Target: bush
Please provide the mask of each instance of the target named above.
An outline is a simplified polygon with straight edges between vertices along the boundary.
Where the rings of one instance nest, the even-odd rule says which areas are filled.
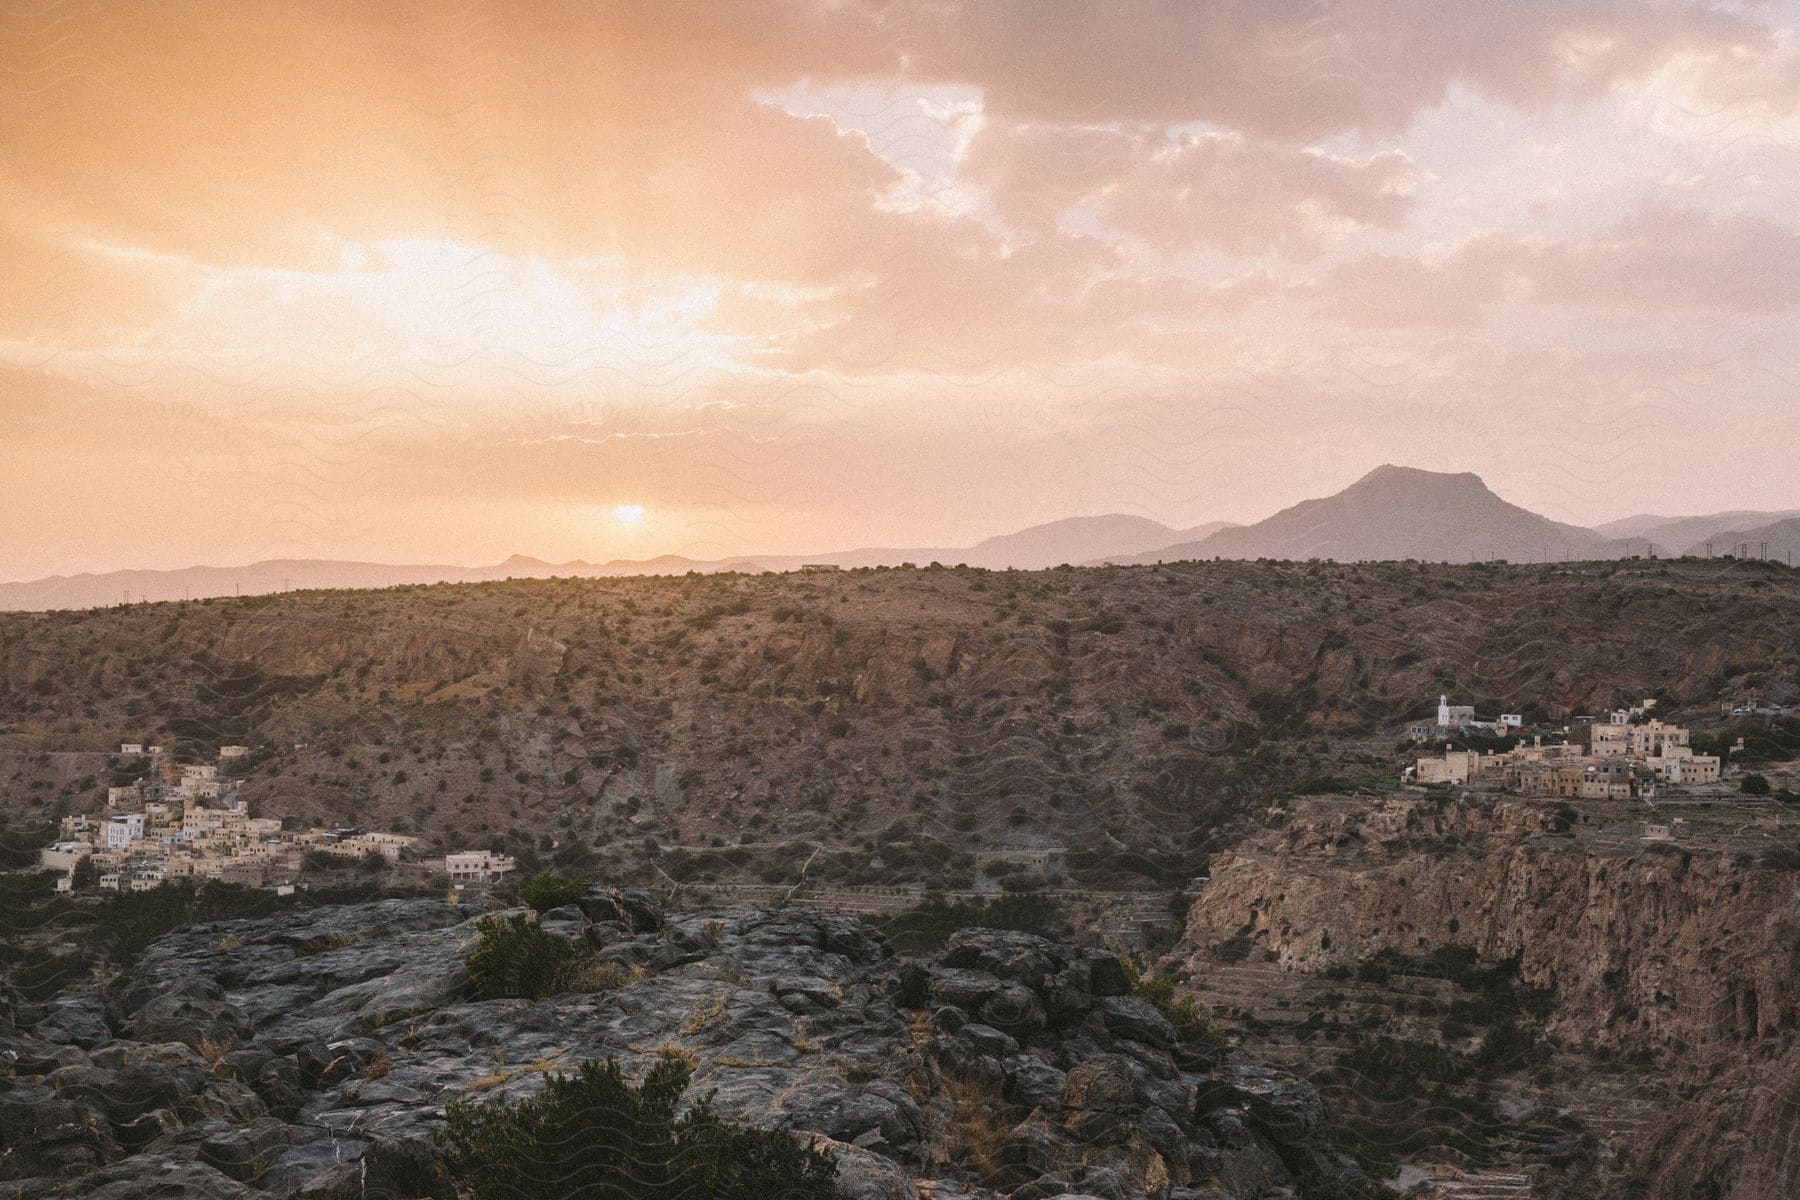
[[[790,1133],[752,1129],[727,1123],[712,1114],[709,1095],[677,1120],[675,1115],[692,1073],[681,1057],[665,1053],[636,1088],[626,1082],[616,1060],[584,1062],[573,1075],[549,1075],[540,1095],[522,1100],[452,1101],[446,1108],[447,1125],[441,1136],[450,1170],[472,1200],[549,1200],[578,1195],[587,1200],[732,1200],[827,1200],[835,1195],[835,1164],[825,1155],[802,1146]]]
[[[480,940],[465,962],[478,996],[483,999],[512,998],[539,999],[563,989],[577,954],[575,945],[567,939],[543,930],[523,913],[506,918],[490,917],[479,922]]]
[[[574,903],[586,893],[589,885],[583,880],[564,876],[552,869],[546,869],[528,881],[521,889],[520,898],[522,902],[540,913]]]
[[[1766,777],[1760,774],[1751,773],[1744,776],[1740,783],[1740,789],[1743,794],[1760,796],[1771,794],[1771,787]]]
[[[1224,1048],[1226,1040],[1223,1030],[1192,995],[1178,995],[1172,980],[1144,978],[1133,971],[1135,995],[1151,1003],[1169,1022],[1183,1042]]]

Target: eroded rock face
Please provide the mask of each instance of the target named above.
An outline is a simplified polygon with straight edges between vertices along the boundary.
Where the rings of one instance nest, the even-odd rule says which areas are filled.
[[[1227,960],[1314,976],[1391,954],[1421,957],[1449,947],[1467,947],[1486,961],[1515,963],[1518,980],[1543,994],[1542,1035],[1570,1054],[1599,1049],[1622,1079],[1637,1075],[1625,1094],[1654,1101],[1643,1123],[1603,1126],[1602,1151],[1615,1171],[1605,1188],[1584,1180],[1575,1195],[1681,1200],[1704,1194],[1726,1200],[1786,1200],[1800,1191],[1800,922],[1800,890],[1792,867],[1687,844],[1595,848],[1574,835],[1555,805],[1508,800],[1395,797],[1372,803],[1324,801],[1298,807],[1292,819],[1214,861],[1210,883],[1189,914],[1184,940],[1172,956],[1197,978]],[[1278,1135],[1316,1125],[1316,1113],[1271,1098],[1257,1071],[1216,1083]],[[1602,1102],[1595,1114],[1605,1123],[1621,1116]]]
[[[154,944],[101,1008],[90,997],[58,1000],[32,1030],[0,1029],[0,1049],[11,1075],[0,1085],[0,1198],[169,1195],[258,1198],[449,1195],[434,1141],[446,1101],[467,1095],[522,1096],[539,1090],[546,1072],[612,1056],[636,1074],[667,1046],[694,1056],[694,1095],[710,1092],[722,1117],[804,1133],[838,1159],[845,1196],[963,1198],[1269,1196],[1343,1170],[1308,1141],[1320,1103],[1307,1084],[1182,1042],[1152,1006],[1126,994],[1129,980],[1112,956],[1006,931],[963,931],[936,962],[896,961],[878,931],[854,918],[802,909],[739,909],[667,916],[643,893],[597,892],[546,925],[639,972],[625,987],[539,1000],[471,1000],[463,960],[478,935],[476,911],[427,900],[392,901],[185,928]]]

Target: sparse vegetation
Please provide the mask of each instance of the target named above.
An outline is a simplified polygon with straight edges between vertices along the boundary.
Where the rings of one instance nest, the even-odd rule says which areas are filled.
[[[532,878],[521,888],[519,900],[541,914],[573,903],[586,893],[589,885],[583,880],[562,875],[550,867]]]
[[[824,1200],[836,1196],[835,1165],[826,1155],[806,1148],[789,1132],[758,1130],[721,1121],[704,1098],[679,1117],[675,1116],[691,1078],[691,1066],[678,1055],[664,1054],[636,1087],[629,1083],[615,1060],[584,1062],[572,1075],[549,1074],[540,1095],[514,1102],[502,1098],[452,1101],[447,1107],[443,1141],[452,1173],[471,1200],[557,1200],[576,1195],[592,1200]]]
[[[1127,968],[1133,979],[1134,993],[1151,1004],[1169,1021],[1182,1041],[1189,1044],[1224,1048],[1227,1036],[1221,1026],[1195,997],[1179,993],[1173,980],[1165,978],[1153,978],[1142,975],[1136,967],[1128,964]]]
[[[476,995],[483,999],[511,998],[540,999],[565,988],[578,953],[575,944],[566,938],[544,931],[526,914],[514,914],[508,917],[488,917],[478,924],[479,940],[466,961]]]

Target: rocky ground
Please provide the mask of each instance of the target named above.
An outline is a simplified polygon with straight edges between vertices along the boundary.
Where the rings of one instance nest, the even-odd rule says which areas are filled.
[[[1800,948],[1800,813],[1754,800],[1667,807],[1691,815],[1692,833],[1672,843],[1619,834],[1634,818],[1617,805],[1393,796],[1308,800],[1218,861],[1170,964],[1260,1060],[1283,1063],[1318,1088],[1365,1163],[1410,1163],[1431,1196],[1669,1200],[1783,1200],[1800,1194]]]
[[[0,1008],[0,1197],[112,1200],[453,1196],[432,1141],[451,1098],[531,1094],[547,1072],[614,1055],[634,1073],[671,1047],[695,1062],[695,1094],[713,1091],[722,1117],[807,1133],[838,1158],[844,1195],[871,1200],[1048,1200],[1053,1197],[1209,1199],[1355,1195],[1366,1183],[1317,1137],[1324,1111],[1316,1091],[1290,1074],[1180,1037],[1112,955],[1011,932],[965,929],[933,960],[896,958],[874,926],[809,909],[737,908],[664,917],[645,894],[598,890],[541,922],[629,975],[623,987],[530,1000],[472,1000],[463,958],[477,938],[477,911],[432,900],[395,900],[188,927],[163,938],[105,990]]]

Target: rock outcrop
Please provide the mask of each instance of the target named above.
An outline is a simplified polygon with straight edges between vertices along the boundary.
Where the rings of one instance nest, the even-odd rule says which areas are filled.
[[[17,1005],[0,1032],[0,1198],[184,1196],[237,1199],[452,1195],[434,1142],[447,1100],[468,1096],[522,1096],[538,1090],[546,1073],[613,1056],[635,1074],[670,1047],[693,1058],[696,1096],[710,1092],[722,1117],[806,1134],[837,1158],[846,1197],[1042,1200],[1058,1196],[1207,1198],[1353,1194],[1362,1181],[1313,1137],[1323,1115],[1315,1092],[1293,1076],[1182,1040],[1111,955],[1005,931],[963,930],[935,962],[895,959],[880,932],[856,919],[804,909],[739,909],[665,916],[644,893],[598,891],[541,921],[630,975],[623,987],[529,1000],[472,1000],[463,960],[478,936],[477,911],[436,901],[399,900],[188,927],[159,940],[107,994]]]
[[[1674,1200],[1705,1194],[1725,1200],[1775,1200],[1800,1193],[1800,1012],[1800,894],[1790,852],[1707,842],[1622,843],[1592,836],[1568,807],[1542,802],[1414,797],[1371,802],[1320,801],[1305,806],[1282,827],[1249,840],[1215,862],[1210,884],[1189,913],[1178,969],[1199,982],[1235,961],[1357,985],[1357,970],[1464,949],[1505,969],[1540,1002],[1527,1024],[1570,1075],[1581,1061],[1605,1063],[1609,1080],[1629,1078],[1631,1099],[1654,1099],[1647,1117],[1626,1130],[1610,1102],[1587,1106],[1603,1127],[1601,1149],[1618,1164],[1617,1191],[1581,1192]],[[1561,1093],[1579,1103],[1583,1090],[1577,1077]]]

